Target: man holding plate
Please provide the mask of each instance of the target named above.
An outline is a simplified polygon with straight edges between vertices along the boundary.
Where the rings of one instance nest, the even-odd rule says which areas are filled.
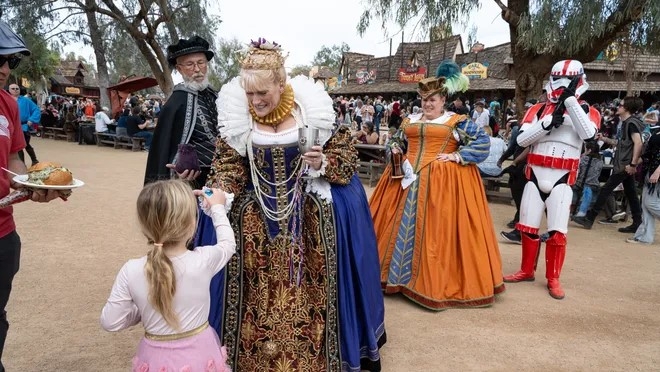
[[[9,325],[6,314],[5,307],[7,305],[12,286],[12,281],[19,268],[21,243],[15,228],[11,207],[0,209],[0,372],[5,372],[1,359]],[[27,174],[26,165],[20,160],[18,153],[24,149],[26,145],[19,118],[18,108],[16,100],[4,90],[0,90],[0,167],[7,169],[18,174]],[[11,70],[18,66],[22,57],[30,54],[23,41],[5,22],[0,21],[0,86],[5,86]],[[11,174],[5,172],[0,178],[0,198],[3,198],[9,194],[10,188],[19,189],[21,185],[13,181]],[[59,191],[53,190],[34,190],[31,195],[32,200],[38,202],[47,202],[60,197]]]

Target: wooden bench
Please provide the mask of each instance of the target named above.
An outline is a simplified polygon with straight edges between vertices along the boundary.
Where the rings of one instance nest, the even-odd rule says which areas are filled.
[[[119,136],[121,137],[116,137],[115,148],[127,148],[133,151],[141,151],[145,142],[145,139],[141,137],[135,137]]]
[[[482,182],[483,180],[486,195],[489,201],[493,201],[496,199],[503,201],[507,203],[510,203],[512,199],[510,192],[508,189],[508,174],[504,174],[499,177],[482,177]],[[506,188],[506,191],[501,190],[501,188]]]
[[[384,163],[374,162],[358,161],[358,165],[357,172],[360,179],[368,183],[369,187],[375,186],[378,182],[384,171],[386,164]]]
[[[75,133],[67,132],[62,128],[52,127],[43,127],[42,132],[42,137],[44,138],[61,139],[72,142],[75,142]]]
[[[492,191],[499,192],[501,187],[508,187],[508,175],[503,175],[499,177],[482,177],[486,191]]]
[[[115,134],[111,133],[103,133],[95,132],[97,146],[101,146],[104,144],[112,146],[117,149],[116,141],[117,143],[117,137]]]
[[[95,132],[96,140],[98,146],[102,146],[102,144],[110,145],[117,149],[125,148],[130,149],[133,151],[141,151],[145,142],[145,139],[141,137],[136,137],[118,136],[113,133],[101,133]]]

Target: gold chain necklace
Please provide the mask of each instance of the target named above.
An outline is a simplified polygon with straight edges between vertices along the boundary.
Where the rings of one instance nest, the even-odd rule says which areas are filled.
[[[286,117],[290,115],[294,105],[294,93],[292,87],[287,84],[284,91],[281,95],[279,104],[273,111],[262,117],[258,117],[251,102],[249,105],[249,110],[253,120],[260,124],[269,126],[276,128]]]

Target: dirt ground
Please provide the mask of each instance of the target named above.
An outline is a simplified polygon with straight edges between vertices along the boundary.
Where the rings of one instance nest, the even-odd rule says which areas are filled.
[[[568,252],[562,278],[567,297],[561,302],[550,298],[545,288],[544,265],[541,259],[536,282],[507,285],[507,290],[491,308],[429,312],[400,297],[386,297],[386,327],[389,340],[382,350],[384,372],[417,371],[643,371],[660,370],[660,251],[657,245],[632,245],[625,242],[626,235],[617,232],[615,227],[596,224],[590,231],[574,227],[570,228]],[[127,259],[143,255],[147,248],[138,230],[135,214],[135,201],[141,187],[146,154],[34,138],[33,143],[40,160],[60,161],[74,171],[75,177],[86,182],[86,186],[76,191],[67,203],[56,201],[46,205],[27,202],[15,207],[15,217],[23,243],[21,269],[14,281],[14,288],[8,305],[8,316],[11,323],[3,360],[8,372],[25,371],[127,371],[142,331],[140,327],[114,334],[103,331],[99,324],[99,316],[118,270]],[[500,247],[506,274],[519,267],[520,246],[501,243]],[[499,232],[513,215],[514,207],[502,204],[490,204],[495,230]]]

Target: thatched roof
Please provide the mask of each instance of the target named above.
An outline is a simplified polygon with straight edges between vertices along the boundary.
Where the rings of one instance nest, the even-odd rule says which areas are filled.
[[[465,53],[456,56],[456,63],[460,66],[475,62],[488,63],[488,78],[507,79],[509,67],[507,63],[505,62],[510,55],[510,43],[506,43],[495,46],[486,48],[477,54],[471,53]]]
[[[454,35],[445,39],[432,42],[405,42],[400,44],[393,56],[375,57],[373,55],[350,52],[344,53],[340,69],[344,78],[342,86],[334,89],[330,93],[347,94],[377,92],[412,92],[416,90],[417,84],[411,83],[404,84],[398,82],[398,72],[400,68],[407,67],[413,57],[420,67],[427,67],[427,73],[431,73],[439,65],[441,61],[447,59],[454,60],[456,55],[463,53],[462,40],[460,35]],[[358,84],[355,75],[360,70],[374,71],[375,75],[375,82],[371,84]]]
[[[328,91],[329,94],[343,94],[347,95],[356,94],[383,93],[413,92],[416,92],[417,84],[407,84],[396,82],[376,82],[378,83],[366,84],[356,84],[345,86]]]
[[[328,79],[332,77],[336,77],[337,73],[333,72],[329,67],[325,66],[321,66],[318,72],[312,77],[315,79]]]
[[[55,68],[55,72],[50,78],[52,82],[58,85],[73,86],[81,86],[81,84],[74,84],[75,77],[83,77],[83,86],[90,87],[98,87],[98,81],[94,74],[88,72],[85,67],[82,61],[71,61],[61,60],[60,65]]]

